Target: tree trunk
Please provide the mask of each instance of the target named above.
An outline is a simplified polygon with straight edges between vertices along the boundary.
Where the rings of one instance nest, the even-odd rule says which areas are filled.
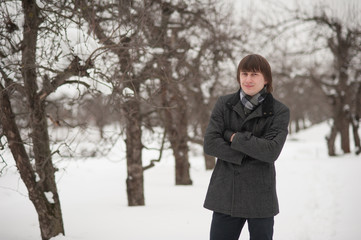
[[[337,132],[340,133],[341,139],[340,137],[341,144],[341,148],[344,153],[350,153],[350,143],[349,126],[350,124],[349,119],[349,115],[350,115],[349,111],[345,111],[344,107],[346,99],[342,96],[341,97],[335,98],[334,102],[333,109],[334,114],[333,115],[334,125],[336,129]]]
[[[341,136],[341,148],[344,153],[349,153],[351,152],[350,147],[350,142],[349,125],[349,120],[347,116],[342,115],[340,116],[339,117],[340,125],[340,129],[339,129]]]
[[[296,117],[295,124],[295,132],[298,133],[299,132],[301,128],[300,127],[300,123],[301,119],[297,118]]]
[[[162,89],[162,99],[164,110],[164,115],[163,119],[166,130],[173,152],[175,159],[175,185],[191,185],[192,181],[190,177],[190,165],[188,155],[188,147],[187,143],[188,139],[188,131],[187,133],[188,124],[186,108],[187,108],[186,103],[181,94],[177,88],[176,84],[169,86],[169,82],[164,82]]]
[[[171,135],[170,137],[170,141],[172,146],[173,152],[173,154],[175,158],[175,184],[178,185],[190,185],[192,184],[192,180],[190,178],[190,172],[189,174],[190,165],[188,159],[188,149],[187,142],[182,141],[178,142],[179,138],[177,135],[178,133],[173,130],[169,135]]]
[[[328,155],[331,156],[336,156],[335,147],[335,142],[337,134],[337,130],[334,124],[331,128],[331,131],[330,136],[326,137],[328,149]]]
[[[24,19],[24,33],[23,31],[24,46],[22,52],[22,74],[30,111],[30,116],[31,136],[33,143],[33,148],[35,159],[36,172],[39,179],[34,184],[34,180],[28,177],[24,179],[28,188],[29,196],[35,207],[38,214],[42,239],[49,239],[56,236],[61,233],[64,234],[64,230],[60,203],[54,174],[55,170],[52,163],[49,141],[47,121],[44,102],[39,97],[37,93],[37,79],[35,67],[36,65],[36,52],[37,46],[38,28],[40,24],[39,10],[35,2],[30,0],[23,1]],[[19,170],[29,166],[18,166]]]
[[[358,116],[354,116],[354,118],[351,118],[350,122],[351,122],[353,134],[354,141],[355,147],[355,151],[356,155],[360,154],[361,152],[361,144],[360,137],[358,132],[359,126],[359,118]]]
[[[16,123],[14,114],[12,110],[9,98],[5,89],[1,85],[1,97],[0,101],[1,117],[1,125],[2,123],[4,133],[8,140],[9,146],[15,161],[21,177],[29,193],[29,198],[33,203],[38,214],[42,239],[46,240],[58,235],[60,233],[64,234],[63,224],[59,200],[55,183],[53,171],[52,164],[50,168],[48,163],[44,163],[44,168],[37,171],[40,178],[40,180],[37,179],[29,158],[27,154]],[[53,195],[48,199],[45,194],[45,193]],[[41,177],[40,176],[39,172],[46,175]],[[49,172],[44,171],[47,168]]]
[[[350,115],[350,122],[352,126],[353,135],[355,147],[355,154],[357,155],[361,153],[361,143],[359,133],[358,131],[359,127],[361,112],[361,83],[358,83],[355,94],[355,98],[352,101],[354,105],[353,104],[354,113]]]
[[[44,103],[41,103],[37,101],[35,109],[31,109],[31,119],[32,133],[33,149],[35,158],[36,172],[38,174],[39,180],[36,185],[43,194],[34,196],[32,200],[35,206],[39,203],[39,197],[45,202],[39,206],[36,206],[39,218],[43,239],[47,239],[56,236],[60,233],[64,234],[64,230],[60,203],[55,178],[55,170],[52,161],[48,132],[47,120]],[[50,195],[49,199],[45,198],[44,194]]]
[[[176,119],[178,116],[179,121],[175,128],[174,127],[170,130],[169,135],[170,140],[172,147],[176,163],[175,168],[175,181],[176,185],[191,185],[192,181],[190,177],[190,165],[188,155],[188,151],[189,151],[187,143],[188,137],[187,128],[188,126],[185,112],[178,111],[174,111]]]
[[[205,165],[206,170],[210,170],[214,169],[216,161],[215,162],[215,157],[208,155],[204,153]],[[201,125],[202,129],[202,136],[206,135],[205,134],[205,132],[207,127],[208,121],[207,123],[208,119],[207,121],[202,121]]]
[[[216,161],[215,162],[215,157],[205,154],[203,154],[205,159],[205,166],[206,170],[210,170],[214,169]]]
[[[350,125],[349,118],[349,113],[344,111],[343,110],[343,106],[342,99],[334,99],[334,104],[332,105],[333,111],[333,121],[334,121],[330,136],[327,140],[328,147],[328,151],[330,156],[335,156],[335,146],[334,146],[337,133],[340,133],[341,139],[341,148],[344,153],[350,153],[350,144],[349,123]]]
[[[166,124],[166,129],[172,148],[175,159],[175,185],[191,185],[192,181],[190,177],[190,166],[188,154],[189,149],[187,143],[188,138],[187,127],[188,127],[187,120],[187,115],[183,106],[178,109],[175,109],[167,111],[170,115],[174,115],[174,116],[167,118],[166,121],[169,124]]]
[[[141,206],[145,205],[144,194],[144,182],[142,162],[142,148],[141,135],[142,137],[141,122],[140,109],[139,102],[133,97],[124,104],[124,108],[126,120],[126,147],[127,169],[127,176],[126,183],[127,187],[128,205],[131,206]]]

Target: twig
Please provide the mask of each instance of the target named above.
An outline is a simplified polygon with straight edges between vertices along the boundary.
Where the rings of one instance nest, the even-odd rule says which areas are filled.
[[[164,130],[162,139],[162,143],[160,148],[159,151],[159,155],[158,159],[152,159],[149,164],[149,165],[143,167],[143,171],[144,171],[151,168],[155,166],[154,162],[160,162],[162,157],[162,155],[164,148],[165,141],[166,135],[166,130]]]

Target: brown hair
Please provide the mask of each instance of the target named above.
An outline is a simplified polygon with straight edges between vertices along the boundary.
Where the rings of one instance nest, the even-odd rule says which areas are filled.
[[[272,76],[271,69],[270,65],[266,59],[260,55],[256,54],[250,54],[243,58],[240,62],[238,66],[237,73],[237,81],[240,82],[240,73],[243,72],[261,72],[263,75],[267,83],[266,84],[266,90],[269,94],[273,91],[272,80]]]

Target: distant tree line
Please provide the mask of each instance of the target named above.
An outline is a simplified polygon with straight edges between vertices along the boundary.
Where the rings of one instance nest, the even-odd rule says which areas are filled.
[[[356,152],[360,152],[359,126],[361,109],[361,85],[360,50],[361,42],[360,21],[349,23],[336,16],[321,5],[313,6],[317,11],[312,12],[298,8],[280,12],[281,19],[269,14],[261,14],[258,21],[252,22],[251,12],[238,17],[237,11],[232,12],[232,6],[212,0],[97,1],[80,1],[76,0],[46,1],[23,0],[19,1],[2,1],[0,7],[0,102],[1,146],[10,149],[21,177],[27,187],[30,198],[38,214],[42,239],[49,239],[59,234],[65,234],[55,177],[56,167],[52,161],[54,154],[61,154],[62,148],[55,148],[51,138],[52,129],[96,126],[99,130],[99,136],[105,139],[104,128],[113,123],[120,124],[119,136],[123,136],[126,147],[127,174],[126,185],[129,206],[144,205],[144,171],[154,166],[155,162],[160,161],[166,143],[172,149],[175,162],[175,185],[191,185],[189,154],[189,144],[202,144],[204,132],[213,106],[218,96],[236,90],[237,86],[235,68],[242,55],[253,52],[259,52],[271,61],[276,87],[276,97],[285,102],[291,109],[290,132],[296,132],[311,125],[332,118],[331,134],[326,137],[330,156],[336,155],[335,142],[337,134],[341,134],[341,146],[344,153],[350,153],[349,127],[351,126]],[[144,131],[154,132],[155,127],[163,130],[161,140],[158,134],[149,137],[160,142],[159,155],[146,166],[142,160],[142,151],[147,147],[142,140]],[[205,169],[213,169],[215,162],[214,157],[205,155]],[[357,7],[346,9],[351,16]]]

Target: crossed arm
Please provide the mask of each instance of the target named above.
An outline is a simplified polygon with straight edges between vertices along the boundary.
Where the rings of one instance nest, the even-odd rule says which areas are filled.
[[[239,132],[233,132],[227,129],[225,129],[224,118],[225,105],[221,96],[218,100],[213,110],[204,140],[204,151],[206,154],[211,155],[228,162],[241,165],[244,156],[249,156],[255,159],[266,162],[274,162],[278,157],[282,149],[288,133],[289,111],[286,107],[281,108],[275,113],[273,121],[270,127],[267,131],[265,135],[261,137],[257,137],[252,134],[252,132],[245,131]]]

